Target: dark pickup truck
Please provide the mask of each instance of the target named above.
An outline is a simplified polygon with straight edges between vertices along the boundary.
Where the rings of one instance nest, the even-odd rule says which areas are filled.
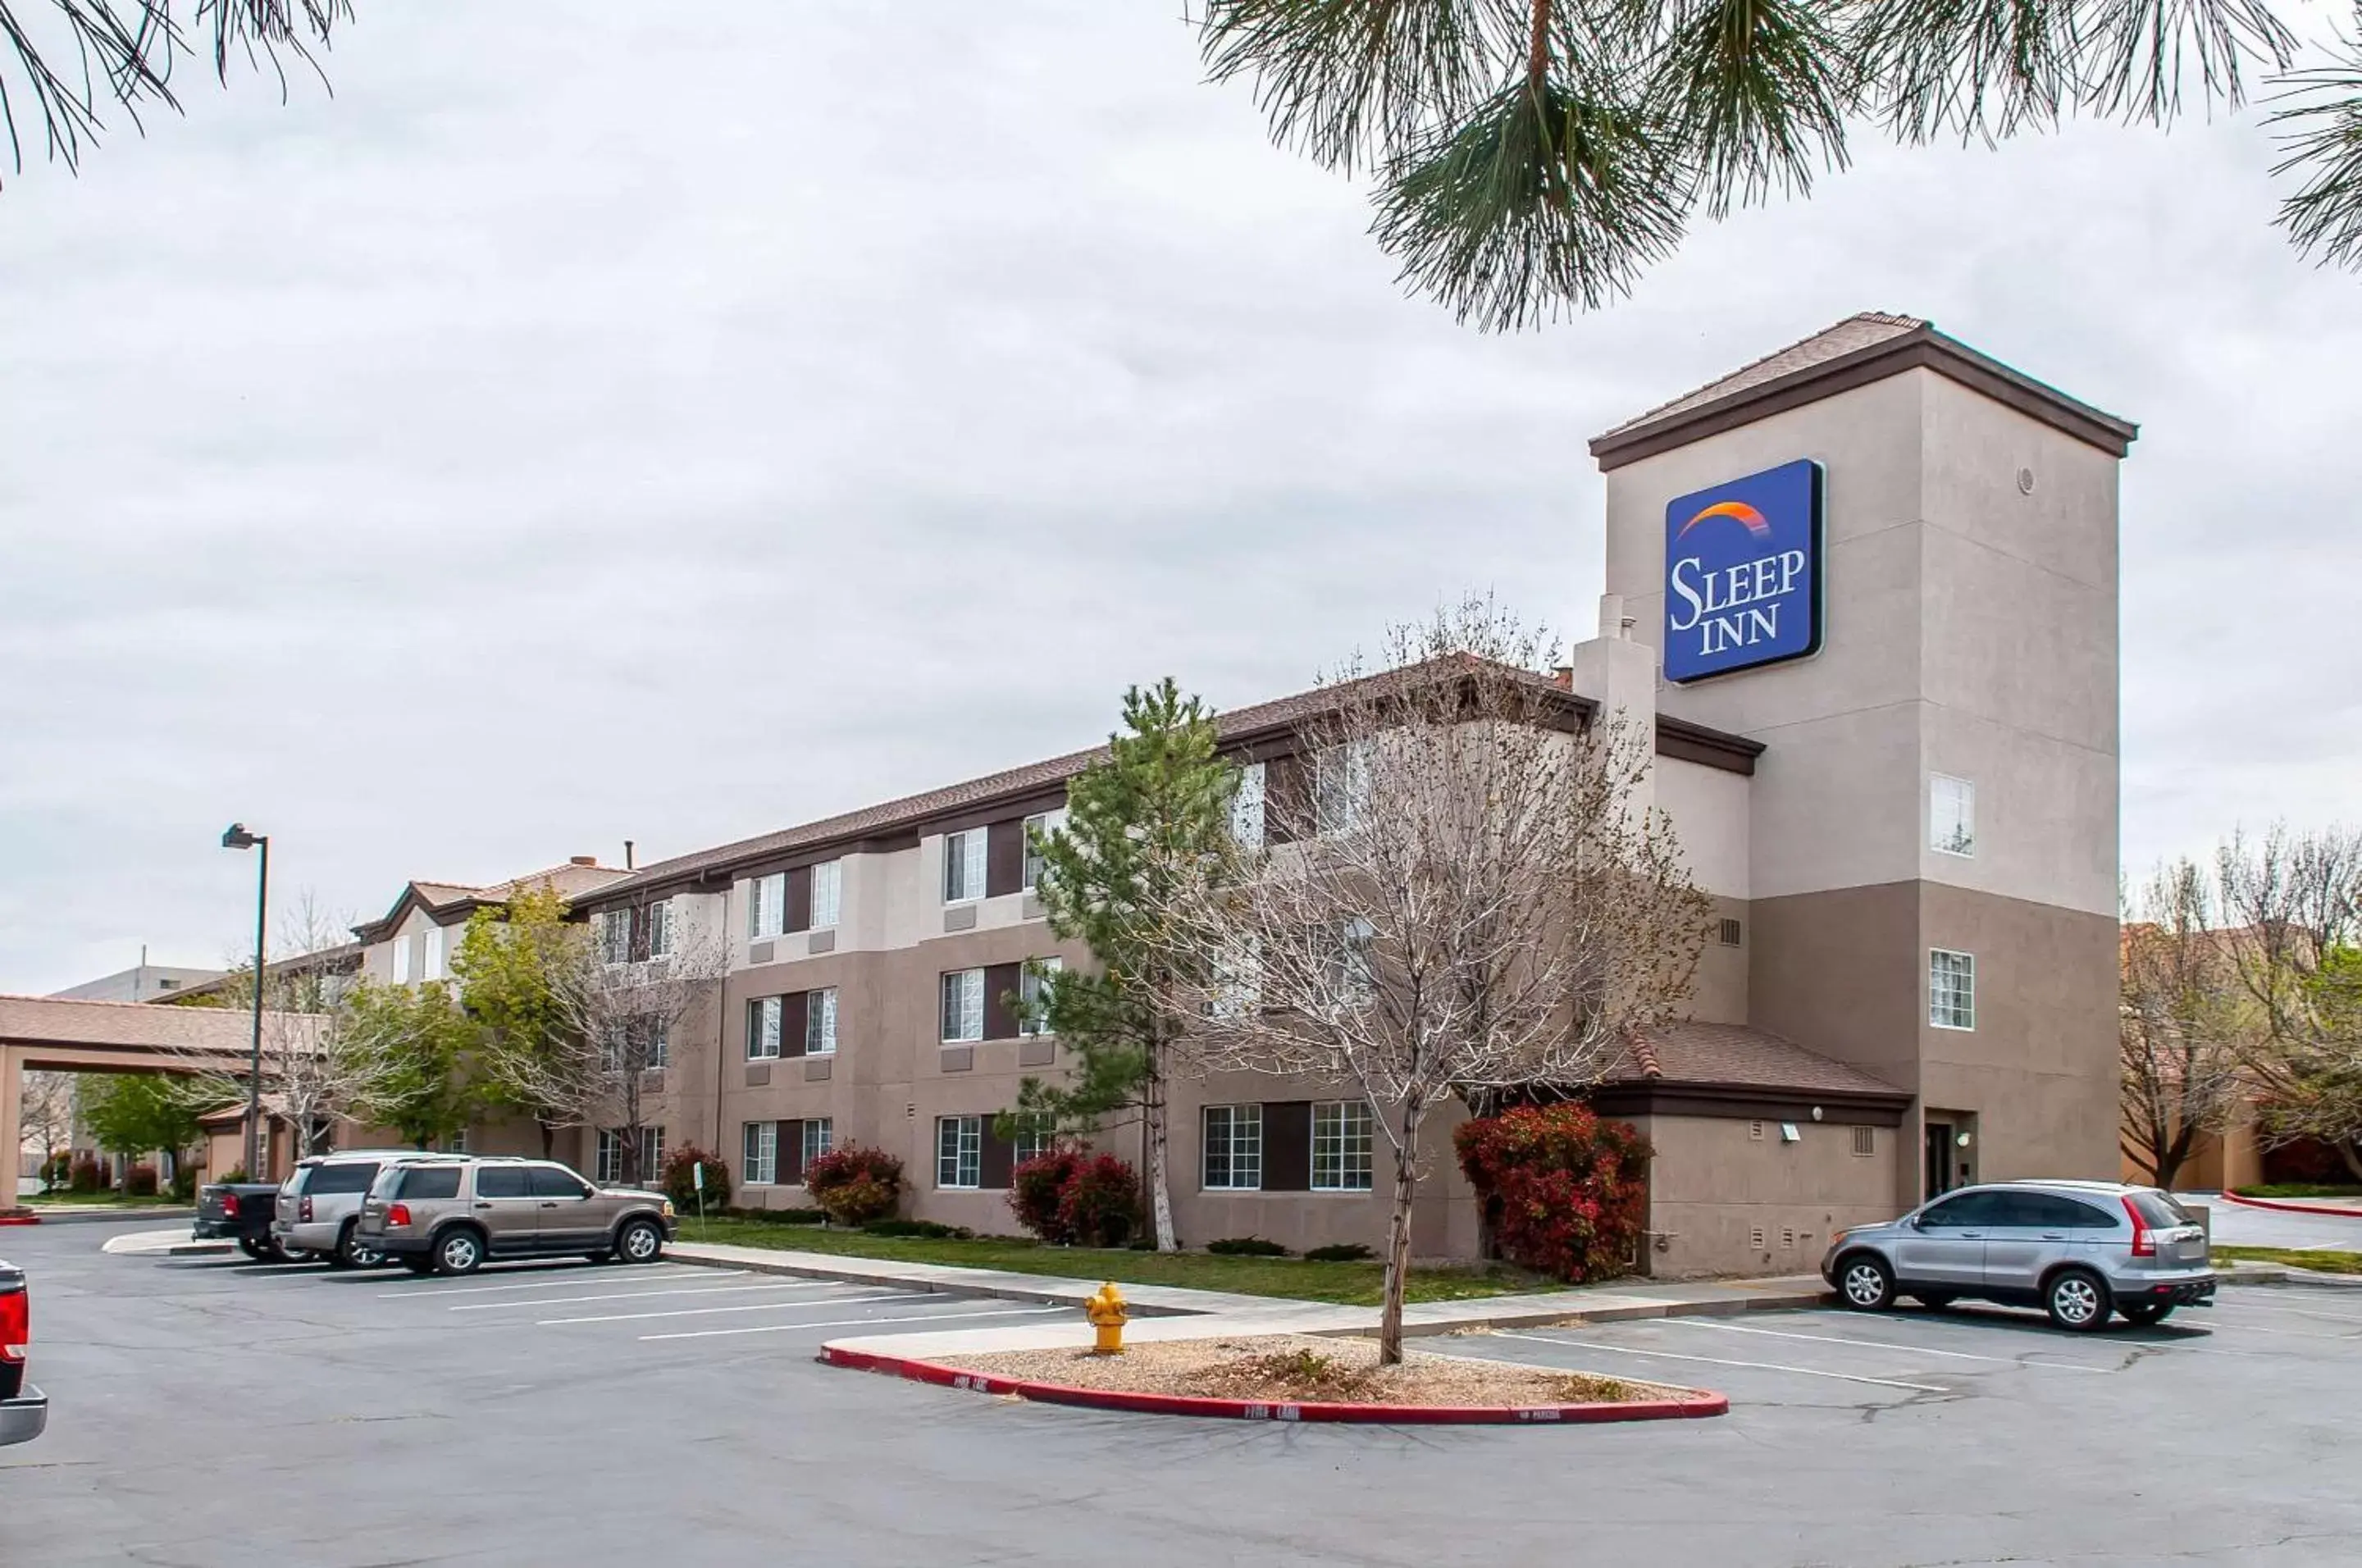
[[[39,1390],[27,1381],[26,1364],[29,1343],[29,1299],[25,1275],[14,1265],[0,1259],[0,1447],[28,1441],[39,1436],[45,1428],[49,1402]]]
[[[198,1189],[198,1210],[193,1231],[194,1239],[232,1239],[248,1257],[264,1262],[286,1261],[288,1255],[273,1241],[271,1231],[279,1189],[275,1185],[254,1183],[205,1184]]]

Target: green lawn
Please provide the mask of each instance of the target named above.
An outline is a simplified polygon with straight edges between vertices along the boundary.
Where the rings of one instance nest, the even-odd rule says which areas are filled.
[[[2362,1253],[2349,1252],[2302,1250],[2215,1245],[2210,1250],[2214,1259],[2268,1264],[2334,1274],[2362,1274]]]
[[[188,1202],[176,1203],[169,1195],[131,1198],[114,1192],[75,1194],[61,1190],[50,1193],[26,1195],[17,1201],[29,1207],[56,1206],[94,1207],[116,1206],[132,1208],[190,1207]]]
[[[2268,1199],[2297,1199],[2317,1198],[2339,1198],[2362,1196],[2362,1186],[2297,1183],[2250,1185],[2232,1189],[2235,1196]]]
[[[685,1217],[680,1239],[841,1256],[868,1257],[1142,1285],[1168,1286],[1350,1305],[1377,1305],[1383,1269],[1378,1262],[1309,1262],[1295,1259],[1049,1247],[1027,1239],[999,1237],[951,1240],[877,1237],[853,1231],[727,1219],[706,1220]],[[1475,1266],[1415,1270],[1407,1290],[1409,1301],[1465,1299],[1552,1287],[1550,1282],[1508,1268]]]

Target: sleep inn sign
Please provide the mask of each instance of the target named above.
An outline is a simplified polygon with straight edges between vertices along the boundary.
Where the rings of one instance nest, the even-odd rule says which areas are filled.
[[[1822,472],[1816,461],[1800,459],[1676,499],[1667,509],[1664,668],[1668,680],[1684,682],[1811,655],[1821,642]]]

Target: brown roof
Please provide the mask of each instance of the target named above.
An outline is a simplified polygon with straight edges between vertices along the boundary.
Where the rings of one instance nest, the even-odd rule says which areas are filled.
[[[1779,1035],[1747,1026],[1681,1020],[1633,1037],[1603,1081],[1613,1084],[1658,1083],[1672,1085],[1754,1088],[1844,1095],[1899,1096],[1904,1091],[1858,1068],[1816,1054]]]
[[[835,841],[850,841],[913,829],[925,822],[983,804],[1036,795],[1057,788],[1109,754],[1108,745],[1100,745],[755,837],[657,862],[598,890],[603,895],[628,895],[662,884],[678,884],[704,873],[769,858]],[[1217,731],[1225,743],[1241,744],[1292,728],[1332,707],[1344,687],[1319,688],[1216,716]],[[1557,692],[1556,681],[1545,674],[1519,671],[1539,686]],[[1568,696],[1566,701],[1587,712],[1592,705],[1588,699]]]
[[[1774,414],[1915,368],[1928,369],[2116,456],[2124,456],[2138,426],[2067,395],[1943,334],[1926,319],[1871,311],[1856,315],[1594,437],[1589,448],[1604,471]]]
[[[488,885],[471,885],[433,880],[409,881],[385,916],[352,928],[364,943],[381,938],[415,903],[436,914],[503,903],[519,890],[546,884],[570,903],[610,884],[633,876],[624,868],[569,862]]]

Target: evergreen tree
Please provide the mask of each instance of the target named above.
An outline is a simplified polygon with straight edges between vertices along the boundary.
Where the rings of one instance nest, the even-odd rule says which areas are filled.
[[[1230,820],[1239,770],[1220,756],[1213,713],[1167,677],[1153,689],[1131,688],[1123,698],[1122,732],[1110,737],[1109,756],[1072,780],[1064,826],[1032,840],[1043,867],[1037,889],[1055,936],[1085,941],[1097,962],[1092,969],[1039,970],[1035,1017],[1072,1055],[1073,1067],[1065,1081],[1024,1080],[1016,1110],[1003,1119],[1004,1133],[1024,1126],[1085,1131],[1113,1118],[1141,1124],[1157,1248],[1176,1249],[1170,1197],[1165,1107],[1169,1051],[1186,1023],[1156,1000],[1175,989],[1164,971],[1172,962],[1156,938],[1157,913],[1181,887],[1202,885],[1208,860],[1227,863],[1237,852]]]

